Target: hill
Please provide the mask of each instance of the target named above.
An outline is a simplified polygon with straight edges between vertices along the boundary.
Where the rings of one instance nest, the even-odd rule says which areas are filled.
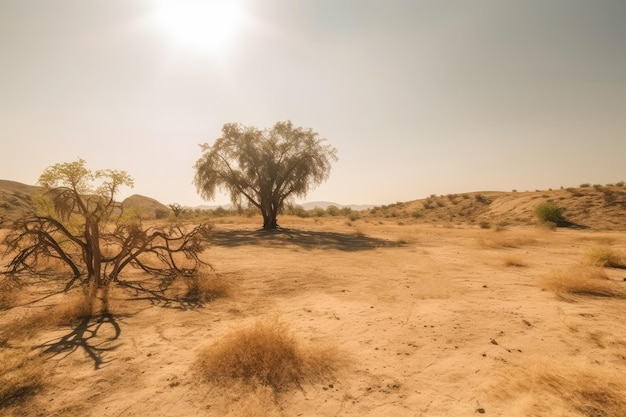
[[[553,201],[560,207],[567,220],[581,227],[603,230],[626,230],[626,188],[623,183],[603,186],[599,185],[554,190],[526,192],[498,192],[490,191],[436,196],[432,194],[429,198],[375,207],[367,212],[369,216],[391,218],[412,218],[419,222],[458,224],[478,224],[484,227],[503,225],[530,224],[539,223],[534,214],[535,207],[543,202]]]
[[[0,180],[0,214],[10,219],[14,219],[21,213],[32,208],[32,197],[38,191],[44,190],[42,187],[29,185],[18,182],[6,180]],[[170,208],[152,198],[135,194],[123,200],[122,204],[126,209],[131,208],[135,208],[139,210],[143,218],[148,219],[152,219],[167,216],[170,212]]]
[[[121,205],[126,209],[134,208],[140,211],[141,218],[148,219],[163,218],[168,216],[171,211],[169,207],[152,198],[136,194],[134,194],[123,200]]]
[[[344,205],[332,202],[324,201],[314,201],[312,202],[307,202],[300,204],[305,210],[310,210],[315,208],[319,208],[326,209],[330,206],[334,206],[339,208],[348,207],[352,209],[357,211],[369,209],[374,207],[374,205],[354,205],[356,204],[348,205]]]
[[[4,180],[0,180],[0,213],[10,218],[14,218],[24,211],[30,209],[32,203],[32,197],[35,192],[41,190],[41,187],[28,185],[14,181]]]
[[[554,201],[562,210],[567,220],[581,227],[603,230],[626,230],[626,185],[621,182],[616,184],[598,185],[591,185],[553,190],[542,190],[518,192],[485,191],[443,195],[432,195],[426,198],[380,206],[348,206],[355,210],[361,210],[362,217],[385,218],[414,221],[422,223],[475,224],[484,227],[532,224],[538,223],[534,213],[535,206],[546,201]],[[13,181],[0,180],[0,212],[7,217],[13,218],[31,206],[32,195],[42,188]],[[121,201],[125,208],[135,207],[139,210],[143,218],[150,219],[165,217],[170,213],[169,207],[152,198],[136,194]],[[326,208],[330,205],[343,206],[329,202],[310,202],[302,204],[305,209],[316,207]]]

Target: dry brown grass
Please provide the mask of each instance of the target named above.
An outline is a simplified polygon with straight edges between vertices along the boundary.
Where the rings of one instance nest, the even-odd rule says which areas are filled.
[[[9,349],[2,349],[0,352],[0,410],[13,406],[18,405],[28,397],[34,394],[44,386],[45,365],[41,357],[35,355],[31,352],[25,350]]]
[[[597,246],[589,249],[585,255],[585,262],[590,265],[601,267],[620,268],[626,268],[626,256],[623,254],[606,246]]]
[[[20,289],[20,285],[18,281],[12,280],[5,276],[0,276],[0,311],[9,309],[15,307],[18,299],[18,293]]]
[[[0,339],[11,340],[23,340],[30,339],[39,332],[48,329],[60,326],[70,326],[87,317],[91,317],[92,313],[92,305],[88,302],[86,297],[82,290],[78,290],[64,295],[60,299],[58,304],[48,307],[44,307],[28,314],[15,318],[0,328]]]
[[[247,385],[269,387],[275,392],[281,392],[296,388],[301,388],[302,384],[313,382],[328,378],[333,378],[341,363],[340,356],[334,348],[303,347],[281,322],[275,319],[261,320],[246,328],[232,332],[214,345],[199,352],[197,363],[201,373],[208,381],[218,384],[242,382]]]
[[[223,275],[216,274],[208,268],[204,269],[201,269],[196,277],[188,280],[183,298],[189,301],[202,303],[211,301],[220,298],[229,296],[232,289],[231,283],[227,281]]]
[[[609,367],[593,366],[588,364],[571,361],[567,363],[558,363],[553,360],[540,358],[529,360],[522,369],[515,372],[516,378],[501,387],[504,396],[513,401],[518,402],[518,406],[510,407],[518,412],[510,415],[611,417],[616,416],[623,416],[626,409],[626,381],[622,375]],[[523,397],[530,397],[533,401],[525,401]]]
[[[561,296],[569,295],[579,295],[626,298],[626,291],[618,284],[608,278],[601,268],[581,265],[565,270],[555,270],[543,277],[540,281],[541,288],[545,290],[550,290]]]

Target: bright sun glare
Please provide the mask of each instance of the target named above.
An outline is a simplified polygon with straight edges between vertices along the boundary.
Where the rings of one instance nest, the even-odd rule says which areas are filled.
[[[245,12],[241,1],[235,0],[159,0],[157,4],[156,15],[157,22],[165,31],[170,39],[186,47],[207,52],[218,52],[228,47],[241,30],[245,19]]]

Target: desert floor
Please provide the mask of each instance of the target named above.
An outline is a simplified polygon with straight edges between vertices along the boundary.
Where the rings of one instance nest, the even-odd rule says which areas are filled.
[[[327,218],[313,219],[279,218],[285,229],[277,233],[258,233],[259,218],[244,219],[220,219],[211,246],[204,255],[220,278],[231,284],[230,295],[197,308],[185,309],[133,298],[133,293],[117,290],[112,293],[114,318],[121,332],[114,341],[111,322],[56,355],[44,355],[45,385],[38,393],[0,411],[8,415],[63,416],[469,416],[626,416],[626,297],[582,291],[572,294],[545,289],[552,276],[574,276],[586,269],[585,254],[592,248],[602,246],[623,253],[626,249],[626,233],[563,229],[555,231],[528,226],[498,231],[469,226],[444,226]],[[267,388],[205,382],[199,375],[196,359],[200,350],[214,344],[230,332],[250,325],[261,319],[283,323],[303,347],[324,346],[334,349],[340,365],[334,375],[289,391],[275,393]],[[4,341],[0,351],[54,343],[76,329],[68,326],[37,333],[22,342]],[[0,328],[59,302],[58,295],[0,312]],[[607,283],[618,294],[626,294],[626,269],[603,268]],[[22,299],[31,300],[43,296],[47,288],[32,284]],[[103,360],[97,370],[94,358]]]

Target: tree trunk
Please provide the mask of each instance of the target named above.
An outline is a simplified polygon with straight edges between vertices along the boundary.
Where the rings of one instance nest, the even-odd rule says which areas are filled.
[[[267,208],[262,211],[264,223],[263,224],[263,229],[266,230],[274,230],[278,228],[277,219],[277,215],[276,210],[274,210],[270,207],[271,208]]]

